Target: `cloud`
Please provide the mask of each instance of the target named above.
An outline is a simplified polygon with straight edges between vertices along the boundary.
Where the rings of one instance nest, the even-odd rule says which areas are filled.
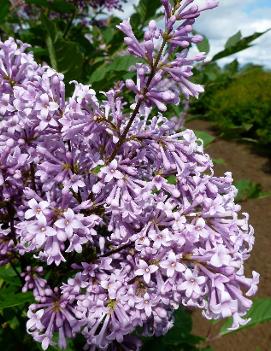
[[[224,45],[228,38],[234,34],[240,29],[243,36],[251,35],[255,32],[261,32],[271,28],[271,0],[220,0],[220,4],[218,8],[209,11],[205,11],[198,20],[195,26],[196,30],[204,34],[209,38],[211,45],[210,58],[219,51],[223,50]],[[226,59],[219,61],[221,64],[232,61],[236,57],[242,65],[250,62],[263,65],[267,67],[271,68],[271,31],[262,37],[256,40],[251,48],[237,54]],[[121,17],[127,18],[133,13],[133,5],[140,0],[129,0],[124,6],[124,12],[117,14]],[[196,3],[201,4],[207,0],[195,0]]]
[[[271,28],[271,2],[264,0],[244,0],[240,1],[232,0],[220,0],[220,6],[216,9],[203,13],[196,25],[196,29],[200,32],[204,34],[209,38],[211,45],[211,56],[217,52],[223,49],[225,43],[228,38],[239,30],[241,30],[243,36],[251,35],[255,32],[261,32]],[[253,43],[253,47],[221,61],[223,63],[231,61],[236,57],[242,65],[251,62],[258,64],[264,65],[271,68],[271,49],[270,45],[271,41],[271,31],[258,39]],[[203,0],[197,0],[198,4],[204,2]]]

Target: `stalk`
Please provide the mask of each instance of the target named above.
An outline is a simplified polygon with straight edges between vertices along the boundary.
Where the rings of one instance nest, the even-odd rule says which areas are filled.
[[[167,33],[164,37],[163,41],[157,56],[154,64],[152,65],[151,72],[143,92],[143,98],[138,101],[129,121],[126,126],[115,147],[111,155],[107,161],[107,164],[114,160],[124,142],[133,122],[137,115],[144,99],[144,98],[148,92],[148,89],[156,73],[158,65],[167,42]]]

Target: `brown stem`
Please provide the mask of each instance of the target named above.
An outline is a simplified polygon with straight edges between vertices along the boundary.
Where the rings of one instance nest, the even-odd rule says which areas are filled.
[[[10,227],[12,237],[15,241],[16,237],[16,234],[14,222],[15,210],[12,204],[10,203],[12,202],[8,202],[7,204],[7,208],[8,216]]]
[[[119,247],[104,254],[98,256],[98,258],[111,256],[112,255],[121,251],[125,249],[129,248],[133,246],[134,242],[130,243],[129,243]]]
[[[33,163],[30,164],[30,168],[31,180],[32,186],[35,192],[37,191],[35,180],[35,167]]]
[[[148,91],[148,89],[154,77],[160,60],[164,49],[167,42],[167,39],[168,33],[165,33],[162,45],[161,46],[157,56],[155,62],[152,66],[150,75],[147,82],[143,92],[143,98],[138,101],[134,110],[127,125],[126,125],[125,129],[115,147],[110,157],[107,162],[107,164],[114,160],[114,159],[118,153],[122,145],[125,141],[127,135],[134,120],[135,119],[143,101]]]
[[[76,6],[68,22],[63,34],[63,36],[64,40],[67,36],[71,28],[72,24],[73,20],[74,21],[77,11]]]
[[[25,282],[23,278],[12,261],[10,261],[10,264],[12,268],[20,280],[22,284],[23,286]]]

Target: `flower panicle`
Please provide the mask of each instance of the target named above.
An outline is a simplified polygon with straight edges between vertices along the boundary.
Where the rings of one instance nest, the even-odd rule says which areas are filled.
[[[165,30],[161,31],[153,20],[147,27],[142,44],[136,38],[128,21],[118,26],[125,34],[125,40],[130,52],[142,61],[135,66],[137,81],[129,80],[117,84],[99,99],[94,89],[74,81],[74,93],[66,100],[64,77],[48,66],[36,64],[31,53],[26,53],[26,45],[12,38],[0,44],[0,176],[0,217],[3,224],[0,230],[0,265],[23,258],[26,263],[22,272],[23,291],[33,291],[36,303],[29,305],[27,331],[45,350],[56,342],[60,348],[66,348],[67,340],[79,334],[84,335],[88,349],[118,350],[119,344],[130,350],[139,350],[142,342],[132,334],[140,326],[145,334],[163,335],[173,326],[173,311],[180,306],[199,308],[207,319],[233,318],[233,330],[246,323],[245,315],[252,303],[250,298],[256,293],[260,275],[253,271],[251,279],[244,275],[244,265],[254,245],[254,230],[249,224],[249,217],[234,200],[237,192],[230,171],[219,177],[215,175],[212,161],[191,129],[176,131],[175,123],[162,114],[170,104],[177,104],[180,94],[197,96],[202,88],[189,81],[194,63],[203,60],[204,54],[188,57],[190,44],[201,39],[193,35],[191,26],[200,13],[216,5],[216,1],[208,1],[206,5],[194,6],[192,0],[177,2],[174,8],[169,1],[162,0],[165,11]],[[127,109],[124,91],[128,87],[136,96],[131,112]]]

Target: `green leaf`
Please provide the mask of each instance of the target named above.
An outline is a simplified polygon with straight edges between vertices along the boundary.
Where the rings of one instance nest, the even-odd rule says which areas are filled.
[[[236,201],[240,201],[239,202],[248,200],[249,199],[253,199],[261,197],[262,193],[261,185],[257,183],[255,183],[251,181],[246,179],[241,179],[243,180],[236,181],[234,184],[238,190],[238,195],[237,193]]]
[[[255,299],[255,300],[252,307],[247,314],[245,318],[251,319],[245,326],[241,326],[237,331],[241,330],[255,326],[265,322],[271,321],[271,299],[269,298],[262,298],[260,299]],[[221,329],[220,332],[221,335],[230,334],[228,333],[234,332],[228,330],[232,323],[232,319],[228,319]]]
[[[114,28],[110,27],[106,28],[106,29],[102,31],[102,34],[104,39],[107,44],[111,42],[114,37],[114,36],[116,32]]]
[[[98,174],[103,167],[102,165],[99,165],[97,166],[90,171],[92,173],[96,175]]]
[[[230,63],[226,65],[225,64],[224,70],[230,74],[233,75],[238,73],[239,69],[239,63],[237,59],[234,60]]]
[[[167,180],[169,184],[171,184],[176,185],[177,181],[177,179],[175,175],[171,175],[167,177]]]
[[[139,14],[140,13],[134,13],[131,17],[130,21],[131,25],[135,32],[136,32],[136,29],[140,27],[141,23],[141,18]]]
[[[103,64],[94,70],[94,71],[91,75],[89,79],[89,83],[93,83],[98,82],[104,79],[105,76],[107,72],[107,67],[108,65],[104,63],[105,64]]]
[[[46,42],[50,60],[52,67],[59,72],[65,74],[65,82],[68,83],[73,80],[80,81],[82,77],[84,58],[82,50],[77,42],[64,39],[62,32],[58,28],[57,22],[53,21],[49,21],[47,17],[42,15],[42,23],[45,27],[47,32],[46,38]],[[67,90],[68,92],[72,89],[71,86],[67,85]]]
[[[216,138],[208,133],[204,131],[194,131],[196,136],[203,141],[204,147],[208,147],[211,143],[215,141]]]
[[[144,338],[144,345],[142,351],[197,351],[196,345],[203,339],[191,334],[192,326],[192,320],[191,313],[184,309],[178,309],[174,314],[174,326],[169,331],[166,335],[160,337]]]
[[[49,9],[51,9],[54,11],[61,13],[71,13],[76,10],[75,9],[74,5],[64,0],[54,0],[53,2],[49,2],[48,5]]]
[[[161,1],[159,0],[152,0],[151,3],[151,7],[150,4],[150,0],[140,0],[138,5],[134,6],[135,10],[135,12],[131,17],[131,24],[134,30],[136,35],[140,38],[142,37],[143,33],[142,29],[148,24],[149,20],[155,17],[157,11],[161,6]]]
[[[14,285],[20,285],[20,281],[13,269],[11,267],[3,266],[1,267],[0,268],[0,280],[1,280],[7,283]],[[1,289],[0,291],[1,293]]]
[[[53,68],[57,71],[58,71],[58,67],[57,62],[55,50],[52,38],[49,34],[46,37],[46,43],[49,55],[50,61],[52,68]]]
[[[9,12],[10,4],[9,0],[0,0],[0,21],[3,21],[8,14]]]
[[[114,59],[112,63],[108,66],[108,70],[111,71],[123,71],[127,72],[130,67],[140,61],[137,58],[133,56],[119,56]]]
[[[33,300],[33,294],[29,292],[30,293],[15,293],[12,288],[13,287],[10,287],[6,288],[1,288],[0,291],[0,309],[10,308],[13,307],[25,304],[26,303],[31,303]]]
[[[230,56],[236,53],[244,50],[250,47],[251,45],[249,44],[266,33],[271,29],[269,29],[263,32],[257,32],[252,35],[245,37],[241,39],[233,45],[230,46],[226,48],[222,51],[218,53],[213,57],[211,61],[216,61],[222,58]]]
[[[214,62],[212,62],[205,66],[204,71],[205,81],[204,79],[203,83],[209,83],[213,81],[215,81],[221,77],[221,68]]]
[[[48,7],[48,1],[44,0],[26,0],[26,3],[31,4],[32,4],[44,7]]]
[[[76,42],[65,40],[61,37],[56,40],[56,42],[54,45],[57,63],[58,70],[65,75],[65,81],[68,82],[74,80],[81,81],[84,59],[84,57],[81,51],[79,46]]]
[[[46,57],[47,53],[47,50],[43,48],[39,47],[32,47],[31,50],[33,52],[34,56],[38,58],[42,57]]]
[[[91,75],[89,79],[89,83],[93,83],[101,81],[105,78],[105,76],[111,72],[127,72],[130,66],[131,66],[137,62],[138,62],[138,58],[137,60],[134,56],[117,56],[112,62],[108,64],[105,63],[98,67]]]
[[[174,327],[171,329],[169,331],[163,338],[163,343],[167,344],[168,345],[175,345],[179,343],[182,339],[184,340],[189,336],[192,329],[192,320],[190,312],[187,311],[181,308],[175,312],[174,317]]]
[[[32,4],[49,9],[55,11],[53,12],[66,13],[72,13],[75,9],[74,5],[64,0],[56,0],[52,1],[42,0],[26,0],[26,4],[27,3],[31,5]]]
[[[225,49],[229,48],[236,45],[241,39],[242,37],[241,31],[238,31],[238,32],[228,39],[225,45]]]
[[[145,22],[154,17],[155,14],[157,10],[161,5],[161,1],[159,0],[152,0],[151,5],[150,7],[150,1],[148,0],[140,0],[140,1],[137,7],[137,13],[141,16],[141,20],[142,20]]]
[[[58,70],[57,60],[56,56],[55,47],[55,42],[58,36],[58,31],[56,23],[53,21],[51,21],[44,15],[43,14],[41,19],[43,25],[46,29],[46,35],[45,40],[50,60],[50,63],[53,69],[54,68],[57,72]]]
[[[216,159],[213,159],[213,163],[219,165],[224,165],[225,164],[225,160],[220,158]]]
[[[200,52],[206,52],[204,53],[208,54],[210,50],[210,45],[209,41],[206,36],[205,36],[201,34],[203,37],[204,38],[203,41],[196,44],[197,47]]]

